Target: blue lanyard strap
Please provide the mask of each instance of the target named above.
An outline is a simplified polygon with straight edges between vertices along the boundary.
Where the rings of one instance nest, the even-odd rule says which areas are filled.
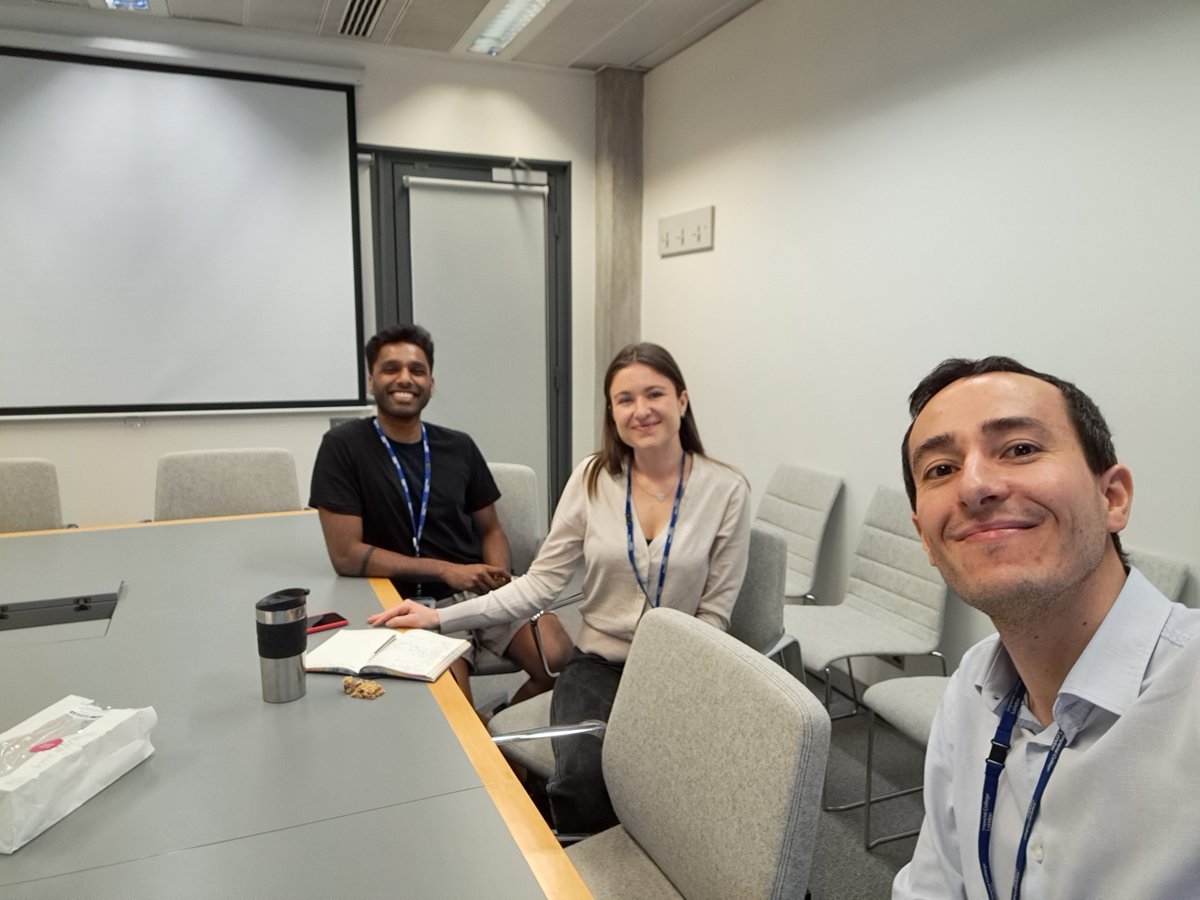
[[[1011,743],[1011,737],[1025,694],[1024,683],[1019,678],[1005,700],[1005,707],[992,742],[992,748],[986,761],[978,839],[978,852],[982,875],[989,900],[997,900],[990,862],[990,843],[999,781]],[[1051,747],[1028,808],[1020,841],[1017,849],[1014,880],[1011,895],[1012,900],[1019,900],[1021,885],[1026,864],[1028,843],[1046,786],[1066,743],[1066,738],[1060,727]]]
[[[682,498],[686,460],[686,451],[681,456],[679,479],[675,495],[660,568],[656,594],[651,605],[656,608],[660,605],[666,576],[670,552]],[[632,502],[632,459],[627,467],[625,515],[627,530],[627,550],[631,566],[643,595],[649,600],[649,592],[637,566],[635,555]]]
[[[420,543],[427,514],[431,480],[431,458],[429,444],[425,424],[421,423],[421,433],[424,462],[424,478],[419,515],[415,512],[409,487],[401,465],[391,444],[386,437],[376,417],[373,421],[375,429],[393,464],[398,476],[413,527],[412,542],[415,557],[420,555]]]

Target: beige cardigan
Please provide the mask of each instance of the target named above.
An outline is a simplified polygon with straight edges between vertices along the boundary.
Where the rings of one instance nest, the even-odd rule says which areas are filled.
[[[562,494],[551,529],[528,573],[500,589],[439,611],[442,631],[450,633],[529,617],[558,597],[582,560],[584,567],[582,625],[577,641],[578,648],[617,662],[626,659],[636,626],[656,594],[666,534],[665,528],[647,545],[634,512],[634,555],[650,598],[643,598],[629,560],[625,517],[626,477],[600,473],[595,498],[588,498],[585,480],[586,460],[574,470]],[[747,564],[750,528],[749,490],[742,476],[732,469],[696,455],[681,502],[660,605],[681,610],[726,631]]]

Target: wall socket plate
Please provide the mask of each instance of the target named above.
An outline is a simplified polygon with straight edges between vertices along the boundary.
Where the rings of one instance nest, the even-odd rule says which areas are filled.
[[[713,235],[715,215],[715,206],[708,206],[703,208],[659,219],[658,226],[658,248],[660,256],[664,257],[713,249]]]

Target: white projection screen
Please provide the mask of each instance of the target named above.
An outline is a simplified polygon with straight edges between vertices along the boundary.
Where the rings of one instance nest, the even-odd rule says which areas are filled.
[[[364,396],[360,351],[362,336],[352,89],[348,86],[41,56],[0,49],[0,415],[280,408],[362,404]]]

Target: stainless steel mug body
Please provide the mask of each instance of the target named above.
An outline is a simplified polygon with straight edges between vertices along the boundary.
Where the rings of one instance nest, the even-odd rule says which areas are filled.
[[[256,623],[258,638],[263,701],[274,703],[290,702],[304,696],[306,688],[303,655],[307,645],[307,613],[306,598],[309,591],[303,588],[289,588],[269,595],[256,603]]]

